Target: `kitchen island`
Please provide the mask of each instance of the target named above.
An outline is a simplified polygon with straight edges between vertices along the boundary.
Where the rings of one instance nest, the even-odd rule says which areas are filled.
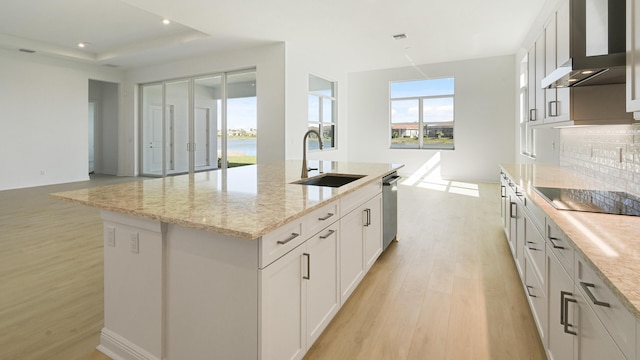
[[[105,322],[98,350],[115,359],[284,359],[301,358],[344,303],[382,251],[381,177],[398,170],[402,165],[337,162],[311,162],[310,165],[328,173],[365,175],[361,178],[338,188],[294,184],[299,178],[301,164],[298,160],[279,163],[257,165],[53,194],[54,197],[100,208],[104,222],[105,276]],[[309,177],[317,176],[319,171],[310,171]]]

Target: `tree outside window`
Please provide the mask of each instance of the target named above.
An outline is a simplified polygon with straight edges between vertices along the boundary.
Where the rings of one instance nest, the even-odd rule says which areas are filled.
[[[313,128],[317,130],[322,134],[323,140],[323,149],[329,149],[336,148],[336,83],[313,75],[309,75],[308,94],[308,122],[309,128]],[[309,135],[308,150],[319,149],[318,138],[314,135]]]

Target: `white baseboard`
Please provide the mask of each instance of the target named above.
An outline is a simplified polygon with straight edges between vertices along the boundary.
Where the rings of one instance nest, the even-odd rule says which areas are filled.
[[[99,351],[114,360],[159,360],[161,359],[149,353],[143,349],[132,343],[116,333],[104,327],[101,331],[101,342],[97,349]]]

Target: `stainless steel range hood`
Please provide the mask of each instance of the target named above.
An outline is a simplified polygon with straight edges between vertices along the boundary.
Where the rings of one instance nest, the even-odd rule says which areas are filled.
[[[570,60],[560,66],[541,81],[542,88],[570,87],[584,85],[597,85],[619,83],[625,83],[625,51],[626,31],[625,0],[570,0]]]

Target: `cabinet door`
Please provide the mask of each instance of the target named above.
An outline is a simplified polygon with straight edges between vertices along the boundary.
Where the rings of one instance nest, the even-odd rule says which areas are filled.
[[[530,49],[529,49],[527,58],[528,60],[527,68],[528,104],[528,108],[527,121],[531,122],[535,122],[540,118],[538,109],[536,107],[536,95],[537,91],[536,87],[540,86],[536,81],[536,46],[534,43]]]
[[[305,251],[305,245],[301,245],[260,271],[261,293],[260,313],[262,321],[260,335],[261,360],[282,360],[301,359],[306,350],[306,338],[303,331],[303,305],[305,300],[303,296],[303,270],[303,255]]]
[[[306,327],[307,347],[311,346],[330,322],[338,310],[340,301],[338,283],[338,223],[334,223],[316,235],[307,242],[307,253],[303,254],[303,262],[307,262],[305,268],[309,269],[305,278],[306,292]]]
[[[626,55],[626,109],[629,112],[634,111],[640,111],[640,5],[637,1],[631,0],[627,0],[626,3]]]
[[[529,257],[526,254],[524,260],[525,266],[524,283],[526,292],[530,306],[543,346],[547,347],[547,299],[543,285],[538,277],[538,273],[534,270],[533,263]]]
[[[626,359],[604,326],[593,311],[585,301],[585,299],[577,289],[574,297],[577,301],[578,306],[576,308],[579,312],[576,321],[579,325],[577,343],[577,358],[581,360],[600,360],[604,359],[611,360],[622,360]]]
[[[570,332],[576,332],[574,317],[576,309],[575,302],[573,281],[572,280],[549,249],[547,250],[548,302],[548,320],[547,353],[550,360],[557,360],[574,359],[574,339],[576,335]],[[564,322],[568,322],[567,326]]]
[[[513,256],[516,257],[517,223],[517,216],[518,210],[517,201],[513,192],[513,191],[509,190],[509,214],[508,235],[508,239],[510,248]]]
[[[526,221],[523,204],[517,201],[516,222],[516,235],[515,244],[516,254],[515,253],[516,264],[522,280],[524,277],[524,244],[526,240]],[[519,192],[515,193],[519,195]]]
[[[545,76],[549,75],[555,70],[557,65],[556,62],[556,33],[557,35],[556,26],[556,13],[553,13],[548,22],[546,23],[545,28]]]
[[[364,211],[365,211],[364,238],[364,247],[365,271],[368,271],[382,252],[382,195],[378,195],[366,203]]]
[[[536,94],[535,104],[536,110],[536,118],[538,122],[543,122],[546,117],[546,102],[545,97],[546,93],[544,89],[541,88],[541,84],[542,80],[546,75],[545,52],[545,32],[543,31],[536,41],[535,46],[535,64],[536,68],[535,77],[535,82],[534,86]]]
[[[340,221],[340,276],[341,298],[341,305],[348,298],[364,276],[363,241],[364,218],[362,208],[358,208],[343,217]]]
[[[564,65],[570,60],[570,1],[566,0],[563,0],[560,5],[556,13],[556,68]]]

